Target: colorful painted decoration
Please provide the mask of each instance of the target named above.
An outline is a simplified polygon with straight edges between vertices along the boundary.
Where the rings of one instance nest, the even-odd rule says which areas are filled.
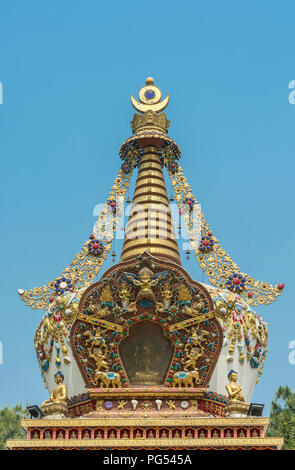
[[[128,341],[133,341],[133,331],[141,331],[143,322],[150,322],[144,327],[146,342],[150,336],[153,345],[148,348],[143,344],[139,344],[137,348],[145,367],[153,367],[157,362],[160,369],[165,362],[160,353],[162,346],[167,353],[168,349],[167,340],[171,346],[171,363],[167,374],[168,361],[162,379],[167,387],[171,387],[176,379],[175,373],[183,372],[183,379],[179,386],[190,386],[207,383],[222,345],[220,328],[217,321],[206,315],[210,309],[210,300],[199,286],[184,279],[180,287],[176,281],[184,273],[165,268],[161,263],[156,263],[146,254],[127,266],[125,272],[115,266],[105,279],[92,285],[81,299],[80,310],[84,313],[78,319],[71,331],[72,342],[75,346],[73,351],[86,383],[90,386],[102,387],[107,383],[111,386],[116,386],[119,374],[122,387],[130,386],[129,380],[134,380],[128,366]],[[150,347],[155,348],[152,355],[152,361],[147,352]],[[198,376],[191,373],[196,368],[200,370]],[[169,306],[158,299],[171,302]],[[115,379],[110,381],[110,375]],[[147,301],[143,306],[143,300]],[[98,347],[100,352],[95,351]]]

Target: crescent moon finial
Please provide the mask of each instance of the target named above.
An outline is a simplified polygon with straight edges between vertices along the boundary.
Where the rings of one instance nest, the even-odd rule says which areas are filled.
[[[139,102],[131,95],[131,102],[134,108],[141,113],[145,113],[146,111],[151,110],[155,112],[155,113],[159,113],[164,110],[167,106],[170,98],[169,93],[166,98],[161,101],[162,96],[161,91],[158,87],[154,85],[154,79],[151,77],[146,77],[146,85],[140,89],[139,94]]]

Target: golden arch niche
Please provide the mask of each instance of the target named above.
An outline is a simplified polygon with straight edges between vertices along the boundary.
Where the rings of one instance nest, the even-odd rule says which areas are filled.
[[[131,327],[129,331],[129,335],[120,343],[119,351],[123,364],[129,380],[130,385],[135,386],[162,385],[165,381],[172,360],[174,355],[174,347],[172,343],[164,334],[163,328],[160,325],[150,321],[143,321]]]
[[[85,382],[86,387],[95,388],[134,388],[143,386],[186,387],[185,377],[189,374],[193,379],[188,386],[199,388],[206,387],[210,380],[222,347],[223,335],[220,325],[213,313],[213,303],[209,293],[205,287],[192,280],[181,267],[169,262],[155,258],[146,253],[135,260],[123,262],[109,269],[100,280],[87,288],[81,297],[78,316],[71,329],[70,337],[72,350]],[[142,273],[148,271],[152,277],[148,281],[148,290],[145,291]]]

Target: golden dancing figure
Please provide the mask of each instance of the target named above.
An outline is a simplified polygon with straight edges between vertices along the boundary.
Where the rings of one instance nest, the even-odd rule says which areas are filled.
[[[108,365],[107,363],[105,354],[103,353],[101,349],[99,349],[95,348],[93,351],[89,351],[88,356],[94,360],[96,364],[96,370],[100,371],[102,369],[108,370]]]
[[[190,366],[193,370],[195,370],[197,369],[196,364],[199,358],[203,357],[203,353],[202,349],[198,348],[192,348],[187,360],[184,364],[184,370],[187,371]]]
[[[119,293],[119,297],[121,301],[121,304],[124,309],[128,309],[127,308],[129,304],[129,300],[131,295],[130,289],[126,282],[122,282],[121,287]]]

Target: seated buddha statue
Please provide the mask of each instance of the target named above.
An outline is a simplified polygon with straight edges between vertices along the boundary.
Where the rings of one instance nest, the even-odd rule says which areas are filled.
[[[230,382],[226,385],[226,389],[228,393],[230,400],[237,400],[242,402],[246,401],[245,400],[243,396],[242,389],[237,383],[237,379],[238,375],[234,370],[230,370],[228,374],[228,378]]]
[[[60,370],[54,376],[55,381],[57,386],[55,388],[52,392],[49,399],[43,402],[41,406],[42,412],[47,416],[53,414],[67,414],[67,401],[68,397],[66,385],[63,384],[64,376]]]
[[[64,376],[59,370],[55,375],[54,378],[57,385],[56,387],[52,392],[49,399],[43,402],[42,406],[52,402],[58,403],[67,404],[67,397],[68,399],[67,393],[67,389],[66,385],[63,384]]]

